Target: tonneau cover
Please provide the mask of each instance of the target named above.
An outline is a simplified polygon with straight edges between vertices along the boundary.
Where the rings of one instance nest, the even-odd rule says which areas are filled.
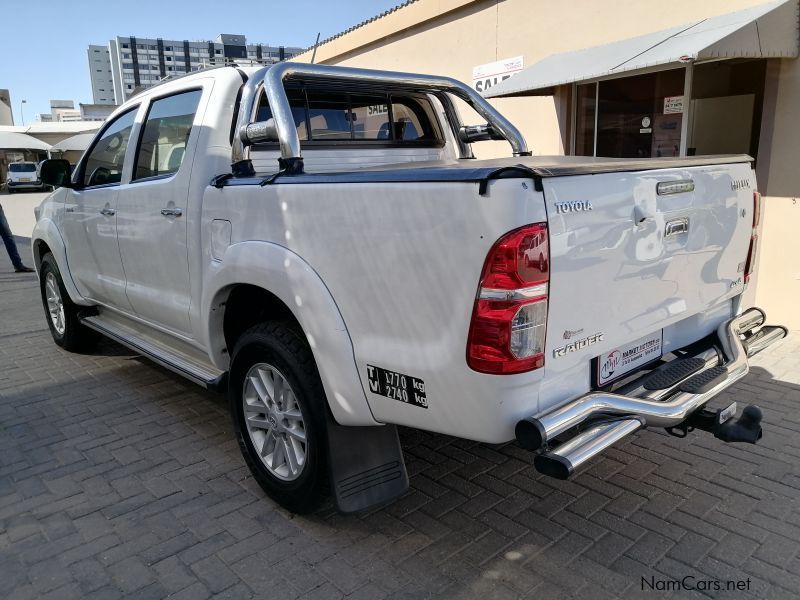
[[[450,162],[425,162],[405,163],[337,172],[289,175],[279,174],[259,174],[254,177],[230,178],[223,182],[224,186],[246,185],[336,183],[363,183],[416,181],[443,182],[447,181],[482,182],[497,178],[558,177],[577,175],[622,172],[633,172],[649,170],[753,162],[749,155],[707,155],[705,156],[635,159],[570,156],[539,156],[504,158],[481,160],[464,159]]]

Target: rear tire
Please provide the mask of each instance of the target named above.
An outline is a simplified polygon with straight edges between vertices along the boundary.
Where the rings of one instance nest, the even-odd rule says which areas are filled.
[[[64,286],[57,263],[51,253],[46,253],[42,259],[40,269],[40,291],[47,322],[52,336],[55,343],[66,350],[73,352],[85,351],[92,348],[96,343],[99,336],[95,331],[88,328],[81,323],[78,317],[79,307],[72,302]]]
[[[291,512],[303,514],[313,511],[327,495],[327,438],[326,433],[327,401],[311,351],[304,337],[286,323],[270,322],[255,326],[243,333],[235,344],[229,382],[229,397],[236,436],[244,458],[255,479],[268,495]]]

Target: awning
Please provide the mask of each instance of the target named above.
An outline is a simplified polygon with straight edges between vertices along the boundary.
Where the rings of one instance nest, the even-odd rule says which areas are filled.
[[[0,149],[31,150],[41,150],[45,151],[50,149],[50,145],[32,136],[22,133],[7,131],[0,131]]]
[[[85,151],[95,136],[95,133],[84,133],[67,138],[55,144],[51,147],[51,151],[63,152],[68,151]]]
[[[488,89],[483,95],[488,98],[527,95],[551,95],[555,86],[579,82],[590,82],[620,75],[630,75],[682,66],[686,62],[744,58],[793,58],[798,56],[798,0],[778,0],[751,8],[596,47],[552,55],[524,69],[519,73]]]

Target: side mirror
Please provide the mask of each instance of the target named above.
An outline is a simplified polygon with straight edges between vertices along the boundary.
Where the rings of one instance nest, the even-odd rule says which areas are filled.
[[[50,159],[42,162],[40,169],[40,178],[43,183],[57,187],[71,187],[71,167],[68,161],[63,159]]]
[[[279,140],[277,129],[274,118],[271,118],[265,121],[252,123],[242,127],[240,131],[240,138],[245,145],[250,145],[268,142],[278,142]]]

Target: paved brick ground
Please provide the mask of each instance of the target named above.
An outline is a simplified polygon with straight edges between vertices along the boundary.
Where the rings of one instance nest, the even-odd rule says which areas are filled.
[[[403,598],[518,598],[707,597],[700,593],[642,591],[642,579],[750,580],[749,592],[708,593],[715,597],[783,599],[800,595],[800,412],[800,335],[767,356],[757,357],[752,374],[727,395],[745,404],[757,401],[766,411],[766,437],[758,447],[724,445],[701,433],[681,442],[658,431],[644,431],[612,450],[569,483],[538,477],[531,465],[531,456],[512,445],[493,447],[412,431],[402,431],[412,488],[409,494],[386,508],[358,516],[340,516],[329,505],[307,519],[289,515],[265,497],[249,475],[234,443],[223,397],[205,392],[107,341],[92,355],[69,355],[52,344],[42,315],[35,277],[12,274],[4,254],[0,264],[0,598],[188,598],[362,599]]]

